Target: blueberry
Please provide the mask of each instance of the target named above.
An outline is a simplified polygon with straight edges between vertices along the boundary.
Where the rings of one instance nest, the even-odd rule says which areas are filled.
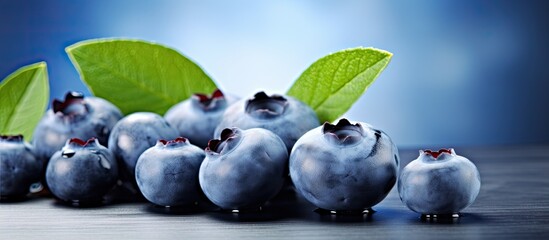
[[[191,98],[177,104],[170,108],[166,113],[164,117],[173,127],[179,130],[180,136],[185,136],[194,144],[202,148],[206,147],[208,142],[214,134],[214,130],[219,124],[226,108],[237,100],[236,98],[228,95],[224,95],[220,90],[217,90],[212,93],[211,97],[203,94],[194,94]]]
[[[139,112],[128,115],[119,121],[114,127],[109,138],[108,147],[113,153],[118,162],[121,169],[121,176],[122,180],[135,183],[135,165],[140,155],[149,148],[155,145],[158,140],[163,139],[174,139],[178,137],[178,131],[172,127],[158,114],[146,112]]]
[[[93,138],[86,141],[76,138],[71,138],[61,150],[56,152],[51,158],[48,163],[46,171],[46,181],[49,188],[53,195],[64,201],[83,202],[94,202],[101,201],[101,199],[107,192],[113,188],[116,183],[118,175],[118,165],[111,151],[99,143],[97,139]]]
[[[0,198],[5,199],[24,197],[29,191],[29,188],[31,184],[39,181],[41,177],[42,166],[42,162],[38,160],[35,156],[31,145],[23,141],[23,136],[19,135],[12,136],[2,135],[0,138],[0,174],[1,178],[0,185]]]
[[[298,140],[292,150],[289,162],[291,178],[298,192],[306,199],[321,209],[333,211],[362,211],[370,208],[385,198],[396,182],[399,168],[398,151],[391,139],[383,132],[365,123],[360,122],[353,124],[346,119],[342,119],[335,125],[327,123],[308,132]]]
[[[46,164],[50,157],[57,151],[61,149],[70,138],[75,138],[88,139],[93,137],[98,139],[99,143],[106,146],[111,130],[118,120],[122,118],[122,114],[118,108],[109,102],[103,99],[94,97],[84,97],[81,93],[75,92],[68,92],[65,97],[65,101],[54,100],[52,104],[52,109],[48,110],[35,129],[32,141],[38,157]]]
[[[398,188],[401,200],[410,209],[418,213],[426,215],[459,215],[459,212],[473,203],[479,192],[481,184],[479,172],[476,167],[471,161],[464,157],[457,155],[453,149],[442,149],[438,151],[433,151],[429,150],[421,151],[419,157],[408,164],[402,171],[398,184]]]
[[[193,204],[199,200],[201,193],[198,181],[198,172],[205,155],[203,150],[189,143],[187,139],[181,137],[171,141],[159,140],[156,145],[146,150],[139,158],[136,165],[136,179],[138,187],[145,198],[156,205],[165,206],[176,206]]]
[[[221,122],[216,129],[214,137],[218,138],[224,128],[233,127],[237,127],[242,129],[259,128],[263,128],[271,131],[279,136],[285,143],[288,152],[299,138],[309,130],[318,126],[319,122],[315,112],[306,104],[298,100],[288,96],[274,95],[269,96],[262,92],[257,92],[252,99],[243,99],[228,107],[224,114]]]
[[[287,175],[287,170],[288,153],[282,140],[276,135],[270,131],[258,128],[243,130],[236,128],[227,128],[222,131],[220,139],[211,140],[206,150],[206,156],[200,168],[199,175],[199,183],[206,196],[215,204],[224,209],[242,209],[258,207],[276,195],[280,190]]]

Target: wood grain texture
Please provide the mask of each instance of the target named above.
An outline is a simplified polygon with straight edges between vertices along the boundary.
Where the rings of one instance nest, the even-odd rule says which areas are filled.
[[[315,208],[300,198],[286,194],[273,201],[259,213],[236,214],[212,211],[186,212],[176,212],[168,213],[147,203],[120,203],[94,208],[77,208],[61,205],[48,198],[35,198],[16,203],[0,203],[0,239],[193,239],[197,238],[248,239],[362,239],[366,238],[397,239],[472,239],[501,238],[515,239],[520,238],[549,239],[549,146],[512,146],[510,147],[476,148],[456,148],[457,153],[471,159],[479,169],[482,181],[481,191],[475,203],[464,211],[462,217],[452,222],[433,222],[421,220],[419,215],[407,209],[401,202],[395,187],[384,201],[374,207],[377,212],[369,216],[344,216],[322,215],[314,212]],[[417,151],[401,151],[401,158],[404,164],[417,157]]]

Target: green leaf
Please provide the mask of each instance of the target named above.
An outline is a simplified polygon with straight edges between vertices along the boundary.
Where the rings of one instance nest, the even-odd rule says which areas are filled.
[[[94,95],[108,100],[119,107],[124,114],[140,111],[148,111],[163,114],[173,105],[188,98],[195,93],[211,93],[216,89],[216,85],[206,73],[196,64],[173,49],[157,44],[138,40],[118,39],[95,39],[77,43],[65,48],[73,64],[77,69],[82,79]]]
[[[30,140],[34,129],[43,115],[47,107],[49,99],[49,89],[47,67],[45,62],[34,63],[20,68],[5,78],[0,85],[0,133],[4,135],[15,135],[22,134],[27,142]]]
[[[287,94],[297,98],[309,105],[317,114],[321,122],[332,122],[348,111],[351,107],[360,97],[370,85],[384,69],[390,61],[392,53],[386,51],[373,48],[366,48],[360,47],[356,48],[343,50],[326,56],[318,60],[307,69],[303,73],[289,90]]]

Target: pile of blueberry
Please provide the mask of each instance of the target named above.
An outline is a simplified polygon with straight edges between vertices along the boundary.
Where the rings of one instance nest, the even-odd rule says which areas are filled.
[[[42,180],[57,199],[67,202],[98,202],[117,185],[132,188],[149,201],[160,206],[186,206],[194,204],[204,195],[213,203],[223,209],[240,210],[260,207],[280,192],[290,180],[299,194],[317,207],[330,211],[365,211],[384,199],[397,182],[402,201],[412,210],[424,214],[455,214],[474,202],[480,188],[480,178],[476,167],[466,158],[456,155],[453,149],[443,149],[437,152],[426,150],[399,175],[399,154],[395,145],[387,134],[363,122],[352,122],[343,118],[335,124],[325,123],[321,125],[314,111],[304,103],[289,96],[270,95],[260,92],[249,98],[240,100],[217,90],[210,95],[196,94],[191,98],[173,106],[163,117],[155,113],[143,112],[132,113],[124,117],[118,108],[104,99],[84,96],[75,92],[69,92],[63,101],[56,100],[36,127],[31,144],[25,143],[21,136],[1,136],[0,141],[1,173],[0,196],[4,198],[27,196],[31,184]]]

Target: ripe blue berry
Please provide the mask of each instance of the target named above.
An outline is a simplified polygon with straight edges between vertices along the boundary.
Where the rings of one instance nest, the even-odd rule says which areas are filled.
[[[218,138],[224,128],[237,127],[241,129],[262,128],[269,130],[278,135],[284,142],[289,153],[295,143],[303,134],[320,124],[315,112],[309,106],[302,102],[289,96],[273,95],[269,96],[263,92],[257,92],[253,98],[240,100],[226,109],[221,122],[215,131],[215,137]]]
[[[52,156],[48,163],[46,171],[46,180],[49,188],[53,195],[64,201],[81,202],[98,202],[107,192],[113,188],[117,180],[118,174],[118,165],[111,151],[99,143],[97,139],[93,138],[86,141],[77,138],[69,139],[63,148]]]
[[[94,97],[84,97],[81,93],[75,92],[68,92],[65,97],[65,101],[54,100],[52,104],[52,109],[48,110],[35,129],[32,141],[38,158],[46,163],[55,152],[61,149],[70,138],[78,138],[83,139],[96,138],[101,144],[106,146],[110,132],[118,120],[122,118],[122,114],[118,108],[109,102],[103,99]]]
[[[433,151],[429,150],[421,151],[419,157],[411,162],[403,169],[398,183],[398,187],[401,200],[410,209],[418,213],[426,215],[460,215],[458,213],[473,203],[479,192],[481,183],[479,173],[476,167],[471,161],[464,157],[457,155],[453,149],[442,149],[438,151]]]
[[[42,162],[38,160],[35,156],[31,145],[23,141],[23,136],[19,135],[12,136],[2,135],[0,139],[0,198],[4,199],[24,197],[29,191],[30,184],[40,181],[42,168]]]
[[[108,141],[108,147],[113,153],[118,162],[121,169],[121,178],[125,181],[135,183],[135,166],[138,159],[141,154],[150,147],[154,146],[157,141],[163,139],[174,139],[178,137],[178,131],[172,127],[158,114],[146,112],[139,112],[128,115],[119,121],[114,127]]]
[[[168,123],[179,131],[179,136],[186,136],[193,144],[202,148],[206,147],[208,142],[214,134],[215,129],[219,124],[226,108],[237,100],[236,98],[228,95],[224,95],[220,90],[216,90],[209,96],[202,94],[195,94],[189,99],[175,105],[168,110],[164,116],[164,117]]]
[[[290,172],[291,178],[298,192],[309,201],[321,209],[336,211],[362,211],[370,208],[385,198],[396,182],[399,168],[398,150],[387,134],[365,123],[359,122],[353,124],[346,119],[342,119],[335,125],[327,123],[308,132],[299,139],[292,150],[290,157]]]
[[[224,209],[241,209],[258,207],[276,195],[280,190],[287,175],[287,169],[288,153],[282,140],[276,135],[270,131],[258,128],[243,130],[236,128],[227,128],[222,131],[220,139],[211,140],[206,150],[206,156],[200,168],[199,175],[200,186],[207,197],[215,204]]]
[[[181,137],[171,141],[159,140],[156,145],[146,150],[139,158],[136,165],[136,179],[138,187],[145,198],[156,205],[165,206],[177,206],[193,204],[198,201],[201,194],[198,179],[198,172],[205,155],[203,150],[189,143],[187,139]]]

